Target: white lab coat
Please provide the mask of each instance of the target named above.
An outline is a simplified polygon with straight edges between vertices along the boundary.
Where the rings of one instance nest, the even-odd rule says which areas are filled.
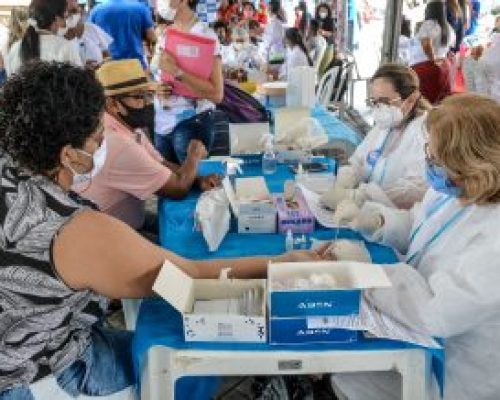
[[[500,217],[500,204],[468,206],[455,223],[436,240],[413,266],[402,264],[384,267],[392,282],[393,288],[373,290],[367,296],[368,300],[382,311],[416,330],[445,339],[445,400],[498,400],[500,391],[498,372],[500,365],[500,297],[500,238],[498,224]],[[418,226],[431,206],[443,196],[431,189],[427,193],[422,204],[417,204],[411,211],[391,209],[371,202],[368,206],[382,211],[386,225],[372,237],[393,246],[402,253],[410,254],[419,249],[463,207],[458,200],[453,199],[440,208],[423,226],[408,251],[410,233]],[[336,375],[332,378],[349,400],[387,400],[400,398],[398,380],[389,381],[386,374],[359,373],[355,374]],[[437,386],[434,380],[429,399],[439,399]]]
[[[423,135],[423,126],[426,115],[414,119],[401,133],[393,131],[386,144],[382,155],[373,170],[367,162],[367,157],[370,152],[380,147],[388,132],[387,130],[381,130],[375,126],[358,147],[349,160],[350,165],[354,168],[356,174],[361,181],[377,184],[398,208],[410,208],[416,201],[421,201],[427,189],[427,185],[425,181],[425,154],[424,149],[425,141]]]
[[[275,55],[282,54],[284,57],[285,51],[284,43],[285,29],[285,24],[274,15],[270,17],[270,18],[264,30],[262,37],[262,41],[259,46],[260,54],[263,59],[267,61]]]
[[[491,46],[485,50],[479,61],[477,76],[477,84],[478,92],[491,97],[500,102],[500,33],[496,33],[492,39]]]
[[[293,69],[297,67],[310,66],[307,57],[300,47],[297,45],[291,49],[287,49],[286,59],[284,64],[281,67],[279,75],[280,79],[288,80],[288,75]]]

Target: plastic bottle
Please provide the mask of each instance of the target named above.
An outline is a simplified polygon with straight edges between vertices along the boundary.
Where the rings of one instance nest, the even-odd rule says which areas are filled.
[[[285,245],[286,251],[292,251],[294,248],[294,240],[293,235],[291,229],[287,230],[285,241]]]
[[[270,134],[267,138],[265,146],[265,150],[263,154],[262,163],[262,168],[263,174],[267,175],[274,174],[277,170],[277,158],[273,146],[273,139]]]

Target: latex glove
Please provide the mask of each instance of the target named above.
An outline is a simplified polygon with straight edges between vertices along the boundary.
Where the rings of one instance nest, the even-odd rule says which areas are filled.
[[[382,228],[385,222],[383,215],[377,210],[372,207],[365,206],[361,210],[356,218],[351,222],[350,227],[355,230],[367,236],[371,236],[378,230]]]
[[[326,251],[328,253],[335,257],[335,259],[342,261],[355,261],[360,262],[371,263],[371,258],[369,253],[366,247],[362,241],[342,239],[333,241]]]
[[[356,187],[358,183],[358,177],[353,167],[348,165],[343,167],[339,168],[337,175],[335,184],[341,187],[348,189],[352,189]]]
[[[359,207],[356,204],[352,199],[343,199],[337,206],[333,218],[336,223],[340,225],[346,225],[352,222],[358,215],[360,211]]]
[[[348,189],[341,187],[337,184],[336,184],[322,195],[320,199],[321,203],[330,209],[335,209],[341,201],[345,199],[349,199],[353,200],[358,207],[361,207],[368,198],[367,192],[364,188],[354,189]]]

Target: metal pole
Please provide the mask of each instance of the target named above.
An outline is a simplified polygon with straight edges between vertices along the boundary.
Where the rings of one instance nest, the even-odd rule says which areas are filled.
[[[382,50],[382,58],[381,56],[382,63],[391,62],[395,62],[398,57],[398,53],[399,39],[401,27],[402,11],[403,6],[401,0],[387,0],[384,35]]]

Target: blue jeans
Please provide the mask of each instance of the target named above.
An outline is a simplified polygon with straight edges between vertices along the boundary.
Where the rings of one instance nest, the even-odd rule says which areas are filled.
[[[105,329],[95,325],[91,331],[92,343],[82,356],[67,368],[55,374],[56,379],[61,388],[71,395],[76,397],[80,394],[91,396],[106,396],[120,391],[136,383],[133,369],[131,347],[133,332]],[[5,391],[0,393],[0,400],[35,400],[28,386],[23,386]]]
[[[196,139],[202,141],[209,153],[214,141],[214,124],[213,111],[210,110],[196,115],[180,122],[175,126],[171,133],[164,135],[155,134],[155,146],[162,156],[168,161],[178,164],[182,164],[187,156],[187,149],[191,140]]]

